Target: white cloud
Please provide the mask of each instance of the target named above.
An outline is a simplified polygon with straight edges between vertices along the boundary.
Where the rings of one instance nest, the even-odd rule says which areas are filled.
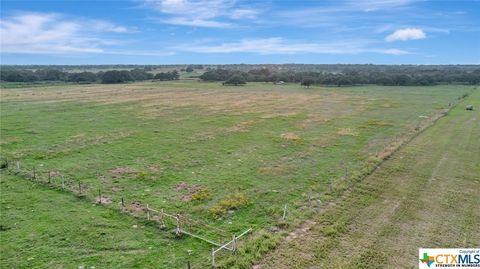
[[[255,19],[259,13],[257,10],[251,9],[242,8],[234,10],[233,9],[231,16],[232,19]]]
[[[133,28],[128,28],[124,26],[122,26],[116,25],[106,21],[98,20],[94,20],[89,23],[85,23],[86,25],[84,26],[90,26],[90,29],[95,30],[93,31],[103,32],[124,33],[128,33],[137,32],[137,30]]]
[[[403,28],[405,29],[400,29],[389,35],[385,38],[386,41],[391,42],[398,41],[417,40],[426,38],[426,34],[425,33],[422,29],[416,28]]]
[[[350,1],[350,6],[367,12],[372,11],[388,9],[402,7],[407,6],[418,0],[353,0],[355,1]]]
[[[236,20],[245,19],[251,19],[256,17],[259,11],[249,8],[236,8],[236,0],[144,0],[143,4],[148,7],[152,7],[163,14],[169,16],[168,18],[162,19],[160,21],[168,24],[201,27],[226,28],[233,25],[225,19],[232,19]]]
[[[385,49],[367,48],[365,42],[359,41],[347,41],[331,43],[294,42],[278,37],[271,38],[243,39],[237,42],[223,43],[216,45],[196,43],[177,46],[173,49],[199,53],[252,53],[265,55],[278,54],[348,54],[371,53],[376,53],[397,55],[408,54],[407,51],[396,49]]]
[[[115,43],[114,41],[97,37],[97,33],[106,32],[122,33],[131,31],[127,28],[122,26],[118,26],[108,22],[99,20],[70,20],[59,14],[49,13],[22,13],[12,17],[3,18],[0,22],[0,34],[1,38],[0,43],[2,53],[52,54],[92,53],[99,53],[104,52],[102,45]]]
[[[413,54],[409,52],[404,50],[396,49],[379,49],[375,51],[372,52],[376,52],[384,54],[395,55],[402,55]]]
[[[202,19],[190,18],[178,17],[174,17],[172,18],[166,19],[161,21],[161,22],[169,24],[187,26],[201,27],[220,28],[227,28],[231,26],[231,24],[213,20]]]

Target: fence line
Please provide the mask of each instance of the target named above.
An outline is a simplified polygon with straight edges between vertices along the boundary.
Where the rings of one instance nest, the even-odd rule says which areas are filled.
[[[221,238],[225,237],[227,232],[221,229],[212,226],[201,220],[197,220],[185,217],[186,215],[166,213],[163,208],[159,210],[151,207],[147,203],[145,207],[140,203],[135,201],[127,205],[125,198],[121,197],[119,203],[119,208],[121,213],[125,213],[135,217],[144,217],[147,221],[152,222],[159,223],[162,228],[166,227],[167,219],[170,219],[170,224],[174,223],[176,235],[184,234],[198,239],[218,247],[212,254],[214,258],[216,252],[226,249],[232,252],[236,250],[236,242],[239,238],[252,230],[250,228],[239,236],[234,235],[232,240],[224,244],[204,237],[184,229],[187,227],[194,227],[202,229],[202,226],[214,230],[213,233],[221,236]],[[25,179],[30,180],[38,184],[47,185],[48,187],[55,188],[70,192],[80,197],[87,197],[92,187],[88,184],[83,183],[79,180],[76,180],[71,176],[57,170],[53,171],[40,171],[33,165],[32,170],[22,167],[20,160],[12,161],[5,157],[4,162],[0,164],[1,168],[20,176]],[[98,197],[94,197],[96,203],[106,205],[114,202],[112,198],[109,202],[103,202],[102,197],[107,199],[106,193],[102,193],[101,188],[98,188]],[[232,248],[227,246],[233,244]],[[137,214],[144,211],[144,214]],[[10,164],[14,164],[13,168]]]
[[[215,267],[215,256],[217,252],[223,249],[226,249],[230,251],[235,252],[237,247],[237,243],[236,245],[237,240],[245,235],[251,231],[253,229],[250,229],[252,228],[248,229],[238,236],[234,235],[232,240],[224,244],[225,245],[220,245],[218,249],[212,248],[212,255],[211,253],[212,266]],[[226,247],[231,244],[232,244],[232,247],[230,248]]]

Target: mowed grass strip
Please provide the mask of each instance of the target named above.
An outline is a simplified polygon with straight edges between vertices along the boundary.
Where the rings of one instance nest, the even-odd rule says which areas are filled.
[[[470,112],[460,105],[398,152],[372,174],[335,204],[330,205],[327,211],[315,218],[316,225],[296,240],[286,242],[267,256],[257,268],[412,268],[418,265],[418,248],[460,248],[477,247],[480,240],[480,114],[478,110]],[[480,104],[480,93],[477,91],[464,102]]]

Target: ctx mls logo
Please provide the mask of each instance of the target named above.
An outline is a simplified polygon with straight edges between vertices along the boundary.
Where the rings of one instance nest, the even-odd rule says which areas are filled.
[[[424,249],[420,248],[419,251],[419,269],[438,268],[449,268],[453,267],[458,268],[462,268],[466,267],[473,268],[480,268],[480,249],[455,249],[451,248],[447,249]]]
[[[434,256],[428,256],[427,252],[423,253],[423,258],[419,260],[421,261],[421,262],[426,264],[429,268],[434,262]]]

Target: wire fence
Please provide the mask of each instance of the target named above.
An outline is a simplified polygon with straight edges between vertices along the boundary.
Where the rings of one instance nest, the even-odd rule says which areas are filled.
[[[53,188],[64,190],[83,198],[93,198],[95,203],[102,205],[118,204],[118,209],[123,213],[155,223],[163,230],[170,229],[178,236],[185,235],[201,240],[213,246],[210,259],[213,267],[216,267],[216,256],[219,251],[226,250],[233,253],[237,250],[238,240],[253,230],[249,229],[240,234],[236,235],[207,223],[200,219],[195,219],[188,215],[168,212],[164,209],[156,209],[147,204],[143,204],[137,201],[127,201],[116,193],[105,193],[102,188],[95,188],[76,179],[72,176],[58,171],[43,171],[34,166],[30,169],[23,167],[20,160],[10,160],[4,157],[0,162],[0,167],[25,179]],[[449,106],[426,118],[403,135],[394,137],[383,146],[382,150],[376,152],[374,156],[380,161],[365,172],[355,176],[349,170],[348,164],[343,160],[340,164],[342,171],[340,179],[349,182],[340,191],[351,188],[376,170],[384,160],[388,159],[403,146],[411,141],[429,127],[433,125],[441,118],[446,115],[474,91],[468,93],[449,104]],[[315,195],[309,192],[307,202],[309,208],[319,209],[321,202]],[[285,220],[289,214],[296,213],[293,209],[289,209],[285,203],[280,219]],[[332,179],[326,191],[331,193],[336,191],[332,188]],[[187,267],[190,268],[190,262]],[[229,238],[233,238],[226,242]]]
[[[112,207],[119,210],[122,213],[154,223],[162,230],[171,230],[178,237],[185,235],[195,238],[212,245],[217,248],[211,255],[212,266],[215,266],[215,254],[221,250],[226,250],[235,253],[238,240],[253,229],[249,229],[240,235],[236,235],[217,227],[211,225],[200,219],[195,219],[188,215],[168,212],[164,208],[159,209],[153,208],[148,204],[144,204],[138,201],[127,201],[123,196],[114,194],[113,192],[106,192],[101,188],[95,188],[89,184],[83,182],[66,173],[57,170],[53,171],[47,171],[39,169],[35,166],[31,166],[31,169],[24,166],[20,160],[14,160],[0,157],[0,168],[6,170],[10,173],[49,188],[70,192],[80,198],[93,200],[95,204]],[[225,238],[233,238],[233,239],[224,244]]]

